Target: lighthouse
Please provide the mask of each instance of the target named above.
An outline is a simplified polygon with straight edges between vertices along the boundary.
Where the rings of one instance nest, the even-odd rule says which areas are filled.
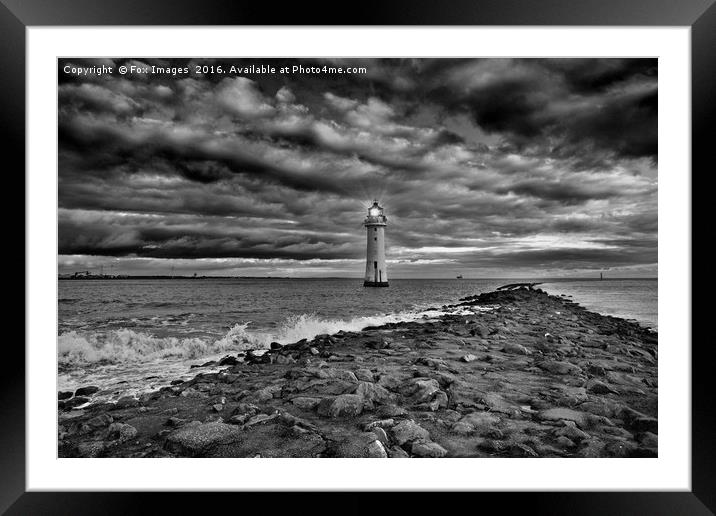
[[[368,210],[368,215],[363,223],[366,228],[367,238],[366,268],[365,272],[364,283],[365,287],[389,287],[385,257],[385,230],[387,219],[383,213],[383,209],[375,200],[372,205]]]

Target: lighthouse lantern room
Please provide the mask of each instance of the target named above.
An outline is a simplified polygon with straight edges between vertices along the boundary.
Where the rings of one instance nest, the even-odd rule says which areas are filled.
[[[366,268],[364,282],[364,287],[389,287],[385,257],[385,230],[387,219],[384,215],[383,208],[379,206],[378,201],[374,201],[372,206],[368,210],[368,215],[363,223],[366,228],[367,240]]]

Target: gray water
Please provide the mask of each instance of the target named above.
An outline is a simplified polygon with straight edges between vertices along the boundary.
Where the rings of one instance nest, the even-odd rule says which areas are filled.
[[[348,330],[356,331],[366,326],[438,316],[443,312],[426,310],[457,302],[459,298],[492,290],[513,280],[444,279],[440,280],[392,280],[389,288],[364,288],[360,279],[258,279],[214,278],[201,279],[152,280],[148,279],[59,281],[58,318],[58,388],[68,389],[89,384],[99,385],[116,395],[156,388],[175,378],[193,375],[188,366],[244,349],[267,347],[273,341],[288,343],[320,334]],[[549,293],[568,295],[588,309],[637,321],[648,327],[657,329],[657,280],[554,280],[540,286]]]

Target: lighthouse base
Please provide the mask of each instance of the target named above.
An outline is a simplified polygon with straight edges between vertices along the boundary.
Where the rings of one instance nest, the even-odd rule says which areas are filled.
[[[364,287],[388,287],[390,283],[386,282],[365,281],[364,282]]]

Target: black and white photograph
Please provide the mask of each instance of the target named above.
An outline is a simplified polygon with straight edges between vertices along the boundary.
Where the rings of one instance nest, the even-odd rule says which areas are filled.
[[[658,58],[153,58],[139,57],[57,59],[57,317],[57,457],[102,458],[630,458],[658,458]]]

